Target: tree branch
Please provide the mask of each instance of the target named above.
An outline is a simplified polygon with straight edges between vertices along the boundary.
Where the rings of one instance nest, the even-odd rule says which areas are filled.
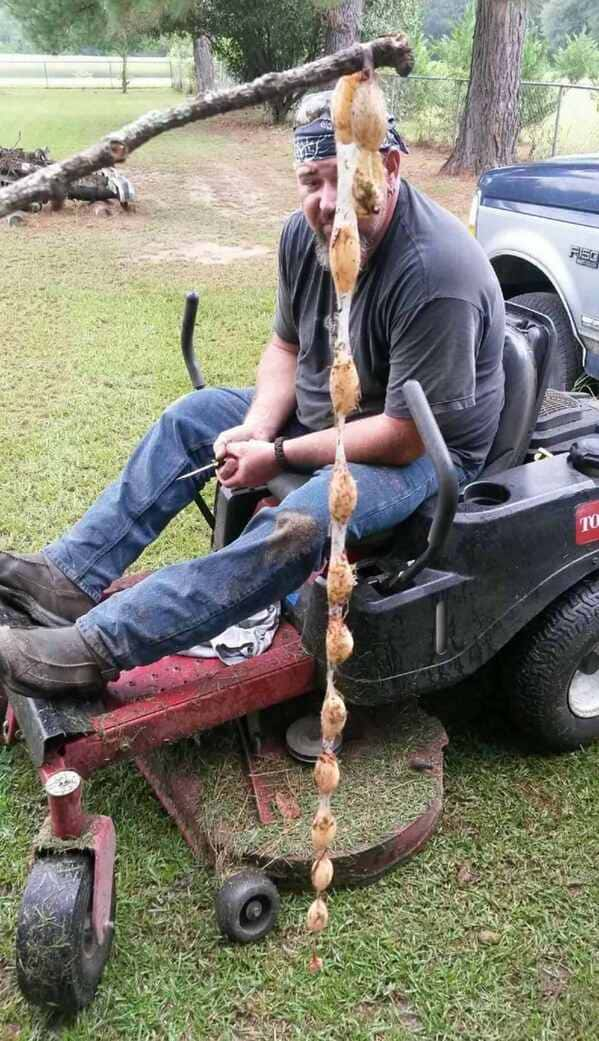
[[[292,91],[303,91],[308,88],[330,83],[335,78],[360,70],[371,60],[374,66],[391,66],[402,76],[407,76],[413,67],[413,58],[407,39],[403,34],[390,34],[366,44],[360,44],[282,73],[269,73],[251,82],[225,90],[206,93],[170,109],[146,113],[133,122],[107,135],[92,146],[60,162],[54,163],[0,190],[0,217],[35,201],[60,201],[66,197],[68,184],[104,167],[125,161],[128,155],[143,144],[166,131],[217,115],[271,101]]]

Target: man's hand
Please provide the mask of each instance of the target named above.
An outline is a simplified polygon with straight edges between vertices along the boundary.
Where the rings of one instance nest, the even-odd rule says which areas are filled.
[[[251,440],[264,441],[269,441],[268,434],[260,427],[256,423],[246,422],[242,424],[224,431],[219,435],[213,445],[214,455],[217,460],[224,459],[228,452],[228,445],[232,443],[247,442]]]
[[[266,484],[273,477],[281,471],[275,459],[274,448],[272,443],[262,440],[248,440],[227,443],[226,456],[224,461],[217,471],[217,476],[220,483],[227,487],[233,488],[244,487],[259,487]]]

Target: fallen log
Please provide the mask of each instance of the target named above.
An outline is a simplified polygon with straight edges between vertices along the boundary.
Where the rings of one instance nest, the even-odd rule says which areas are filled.
[[[207,92],[170,109],[148,112],[129,124],[108,134],[90,147],[62,161],[44,166],[13,184],[0,189],[0,217],[38,201],[50,200],[57,206],[67,197],[69,184],[96,171],[125,161],[129,154],[153,138],[169,130],[225,113],[263,103],[290,92],[327,84],[342,75],[361,70],[365,64],[393,67],[401,76],[407,76],[413,67],[413,57],[406,37],[402,33],[386,35],[367,44],[360,44],[282,73],[269,73],[249,83],[219,91]]]
[[[127,208],[135,199],[135,192],[132,185],[128,179],[111,168],[105,168],[70,183],[66,194],[68,199],[92,203],[100,201],[118,200],[123,207]],[[13,184],[35,172],[52,164],[48,149],[38,149],[33,152],[27,152],[18,148],[4,148],[0,146],[0,189]],[[38,197],[37,201],[23,204],[24,209],[40,208],[42,203],[50,201],[51,196],[49,191]]]

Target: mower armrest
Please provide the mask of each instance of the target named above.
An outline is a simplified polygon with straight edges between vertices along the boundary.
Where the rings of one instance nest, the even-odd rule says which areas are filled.
[[[287,495],[301,487],[309,480],[312,475],[288,471],[284,471],[273,478],[268,482],[268,490],[281,502]]]
[[[456,471],[443,436],[420,384],[415,380],[408,380],[403,386],[404,395],[411,414],[427,453],[433,462],[439,486],[434,515],[428,537],[428,546],[422,554],[397,576],[386,582],[386,589],[393,592],[405,585],[437,556],[444,544],[454,520],[458,502],[459,486]]]
[[[199,303],[199,298],[196,292],[189,292],[186,296],[181,332],[181,348],[186,367],[193,387],[197,390],[202,389],[205,384],[199,363],[195,354],[193,340],[196,317]]]

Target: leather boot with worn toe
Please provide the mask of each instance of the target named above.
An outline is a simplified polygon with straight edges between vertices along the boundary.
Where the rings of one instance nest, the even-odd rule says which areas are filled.
[[[23,554],[0,552],[0,599],[21,608],[42,626],[57,627],[70,625],[94,606],[94,601],[84,593],[53,564],[43,553]]]
[[[29,629],[19,629],[0,626],[0,685],[4,685],[10,690],[25,696],[54,698],[58,696],[79,694],[83,696],[98,691],[104,687],[106,682],[117,678],[119,673],[117,664],[101,658],[92,651],[75,626],[58,629],[37,628]]]

